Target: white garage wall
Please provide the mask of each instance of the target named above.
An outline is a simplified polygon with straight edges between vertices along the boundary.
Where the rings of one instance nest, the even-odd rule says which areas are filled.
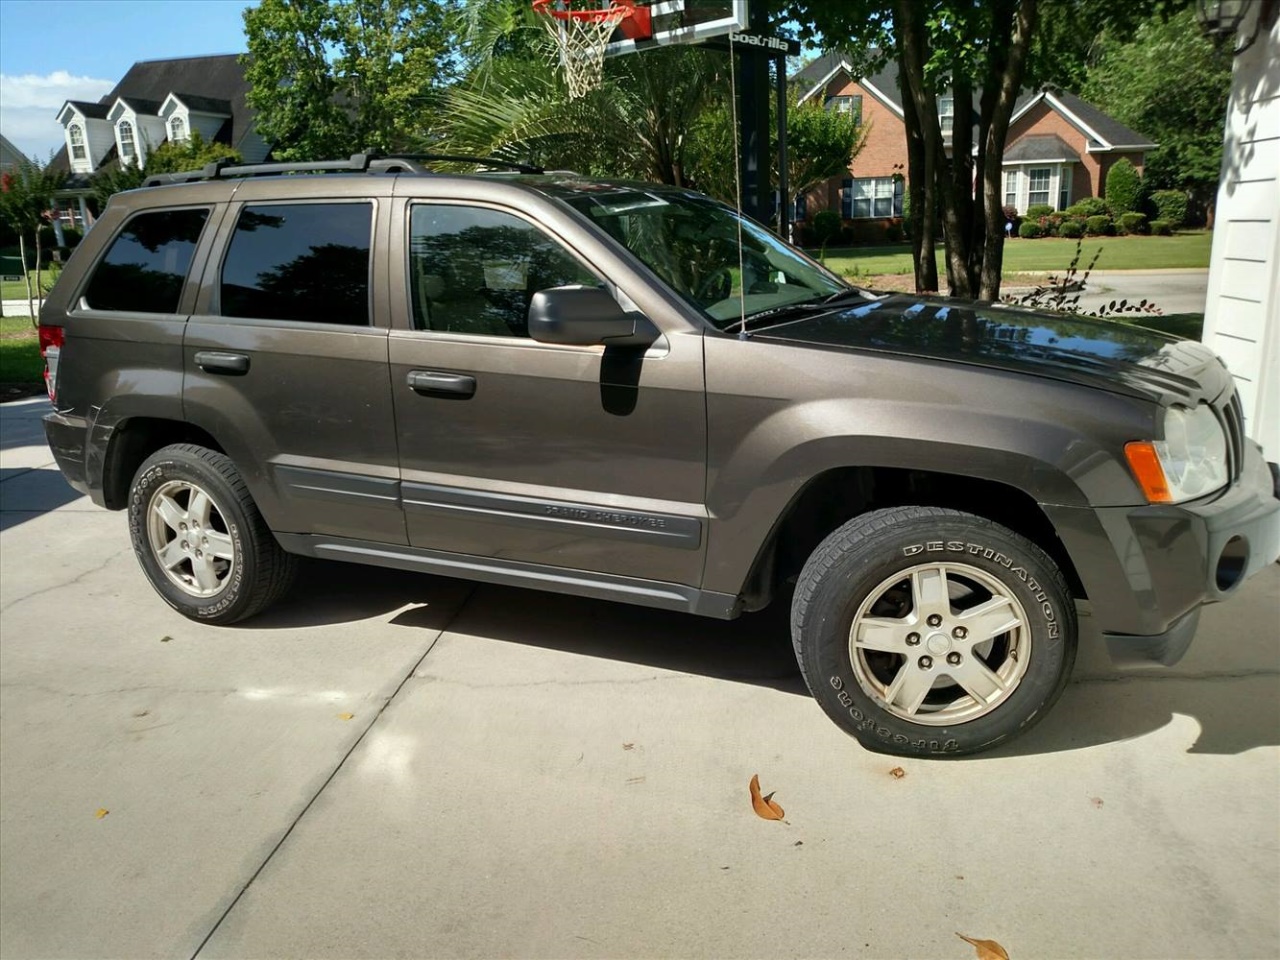
[[[1218,194],[1203,339],[1226,361],[1236,379],[1245,413],[1248,434],[1264,446],[1268,459],[1280,460],[1280,19],[1253,46],[1235,59],[1230,107],[1226,123],[1223,164]],[[1241,28],[1242,39],[1253,32],[1252,16]]]

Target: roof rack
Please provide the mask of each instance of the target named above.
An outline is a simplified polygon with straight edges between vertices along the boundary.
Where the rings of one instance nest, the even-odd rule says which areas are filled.
[[[208,164],[201,170],[155,174],[145,179],[142,186],[147,187],[195,182],[205,180],[293,174],[298,173],[427,173],[432,171],[422,163],[439,162],[473,163],[484,166],[510,169],[525,174],[542,174],[543,168],[493,158],[438,154],[401,154],[385,155],[371,152],[355,154],[345,160],[235,165],[223,160]]]

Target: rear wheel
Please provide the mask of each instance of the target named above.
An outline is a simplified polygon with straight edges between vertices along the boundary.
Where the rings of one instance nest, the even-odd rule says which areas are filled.
[[[809,688],[831,718],[872,750],[903,755],[942,756],[979,752],[1010,740],[1040,719],[1063,690],[1074,661],[1076,630],[1075,609],[1060,571],[1042,550],[1014,532],[977,516],[940,508],[905,507],[871,512],[838,529],[813,553],[800,577],[792,610],[793,643]]]
[[[288,587],[294,576],[295,559],[281,549],[261,516],[235,466],[226,455],[198,446],[177,443],[157,451],[141,465],[131,486],[129,506],[130,531],[135,553],[152,586],[170,605],[193,620],[221,624],[231,623],[258,613],[277,599]]]

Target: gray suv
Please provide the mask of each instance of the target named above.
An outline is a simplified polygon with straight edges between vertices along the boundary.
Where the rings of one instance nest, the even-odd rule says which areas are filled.
[[[108,509],[127,509],[135,554],[159,596],[189,618],[223,625],[257,614],[288,588],[298,555],[400,568],[730,618],[786,597],[798,660],[814,697],[834,721],[871,749],[916,756],[969,754],[1004,743],[1039,719],[1065,686],[1076,653],[1076,601],[1085,599],[1115,658],[1175,663],[1191,642],[1203,603],[1225,599],[1280,552],[1276,469],[1247,438],[1231,375],[1206,347],[1123,325],[1005,306],[858,290],[728,207],[685,189],[523,169],[465,175],[432,172],[423,158],[354,157],[337,163],[219,168],[161,178],[115,198],[70,261],[40,315],[52,401],[46,437],[68,482]]]

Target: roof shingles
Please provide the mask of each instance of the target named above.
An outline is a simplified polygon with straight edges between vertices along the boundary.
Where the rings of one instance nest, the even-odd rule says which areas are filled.
[[[1103,139],[1103,148],[1122,147],[1137,149],[1154,149],[1157,145],[1144,135],[1133,130],[1093,105],[1070,93],[1064,91],[1052,94],[1060,104]],[[793,75],[790,81],[799,85],[803,96],[812,92],[814,87],[842,65],[856,63],[855,59],[841,51],[836,50],[823,53]],[[874,75],[865,78],[876,90],[889,100],[900,114],[902,109],[902,96],[898,81],[898,67],[891,61]],[[1022,91],[1016,101],[1013,113],[1016,117],[1038,94],[1032,91]],[[981,89],[974,90],[975,103],[981,96]]]

